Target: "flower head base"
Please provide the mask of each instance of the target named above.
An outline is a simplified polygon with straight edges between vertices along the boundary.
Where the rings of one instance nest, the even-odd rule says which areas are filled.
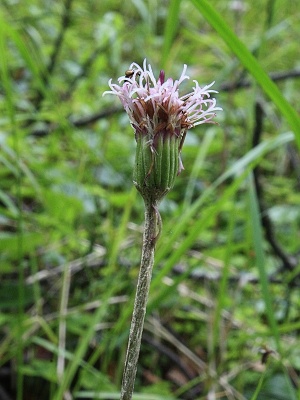
[[[205,123],[214,123],[215,111],[222,110],[220,107],[216,107],[216,99],[210,97],[210,93],[218,93],[214,90],[209,90],[213,83],[202,88],[194,80],[195,86],[192,92],[181,96],[179,94],[179,87],[182,82],[189,78],[186,74],[186,64],[179,79],[175,81],[171,78],[165,79],[165,72],[161,71],[156,81],[151,66],[146,64],[145,59],[142,69],[138,64],[133,63],[123,77],[119,77],[119,85],[109,81],[110,91],[104,92],[117,95],[122,103],[130,119],[131,124],[134,130],[137,143],[136,161],[134,172],[134,182],[143,197],[151,200],[158,201],[172,188],[176,177],[183,170],[180,154],[185,138],[187,130],[197,125]]]

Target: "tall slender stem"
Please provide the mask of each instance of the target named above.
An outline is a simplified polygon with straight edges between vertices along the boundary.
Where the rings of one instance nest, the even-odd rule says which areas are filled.
[[[145,200],[145,226],[144,230],[142,251],[140,268],[136,292],[128,344],[126,358],[124,368],[121,392],[121,400],[131,400],[133,392],[141,343],[142,334],[151,279],[154,260],[155,245],[157,237],[157,231],[160,226],[160,218],[157,209],[157,203]]]

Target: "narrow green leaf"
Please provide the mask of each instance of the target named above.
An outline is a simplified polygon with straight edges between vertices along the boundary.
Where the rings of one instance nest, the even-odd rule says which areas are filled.
[[[165,64],[168,58],[173,39],[178,25],[179,15],[180,4],[181,0],[171,0],[168,12],[168,16],[166,22],[164,34],[164,40],[162,54],[162,61],[161,63],[164,68]]]
[[[191,0],[191,1],[209,23],[218,33],[223,39],[232,51],[238,58],[242,64],[249,72],[260,86],[265,93],[274,103],[278,108],[281,113],[286,119],[294,133],[298,147],[300,148],[300,118],[296,111],[287,101],[277,86],[269,77],[259,63],[247,48],[234,33],[224,20],[222,16],[217,12],[208,0]]]

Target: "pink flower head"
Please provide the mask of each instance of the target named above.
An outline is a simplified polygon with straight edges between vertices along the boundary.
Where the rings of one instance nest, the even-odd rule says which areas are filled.
[[[135,63],[132,63],[128,71],[123,76],[118,79],[119,84],[115,84],[109,81],[110,91],[106,91],[104,94],[109,93],[117,95],[122,103],[125,110],[129,116],[131,124],[134,129],[137,142],[143,138],[149,147],[151,154],[155,157],[158,152],[159,143],[163,143],[171,138],[176,139],[178,146],[178,158],[179,160],[177,174],[179,174],[183,168],[180,157],[180,153],[184,142],[187,130],[195,126],[206,123],[215,123],[212,119],[216,116],[215,112],[222,109],[216,106],[216,99],[210,96],[213,93],[218,93],[210,89],[214,82],[201,88],[196,80],[195,85],[191,93],[183,95],[179,95],[179,87],[182,82],[189,78],[186,74],[187,66],[184,65],[182,73],[179,79],[174,81],[172,78],[165,79],[165,72],[161,70],[158,79],[155,78],[150,63],[148,67],[145,59],[142,67]],[[150,171],[146,175],[146,179],[150,175]]]

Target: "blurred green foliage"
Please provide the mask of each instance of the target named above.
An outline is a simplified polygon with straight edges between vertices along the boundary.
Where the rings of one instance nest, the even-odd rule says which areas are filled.
[[[136,387],[136,399],[171,398],[270,399],[295,400],[300,396],[299,314],[300,160],[292,129],[299,113],[300,67],[299,62],[300,12],[298,2],[290,0],[215,0],[210,5],[235,34],[230,50],[223,34],[213,29],[214,19],[201,14],[195,4],[202,1],[174,0],[83,1],[3,0],[0,7],[0,322],[0,390],[15,399],[61,400],[68,393],[74,398],[118,398],[139,261],[144,204],[131,184],[135,149],[134,134],[127,118],[116,98],[101,95],[108,87],[107,81],[122,76],[132,62],[142,63],[146,57],[157,75],[163,67],[167,76],[178,77],[185,62],[192,80],[185,84],[188,91],[194,78],[202,85],[215,81],[218,103],[224,109],[218,116],[219,125],[199,126],[189,132],[183,150],[184,170],[160,207],[164,230],[159,241]],[[233,49],[240,40],[267,74],[285,73],[276,84],[293,111],[291,119],[258,86],[268,87],[268,81],[262,83],[249,75]],[[257,104],[263,111],[263,122],[258,145],[253,147],[253,136],[257,124]],[[283,254],[276,251],[261,218],[269,215],[273,237]],[[266,365],[261,363],[261,351],[270,352]],[[259,191],[252,180],[253,171],[259,174]],[[246,57],[246,68],[251,71],[256,66]]]

